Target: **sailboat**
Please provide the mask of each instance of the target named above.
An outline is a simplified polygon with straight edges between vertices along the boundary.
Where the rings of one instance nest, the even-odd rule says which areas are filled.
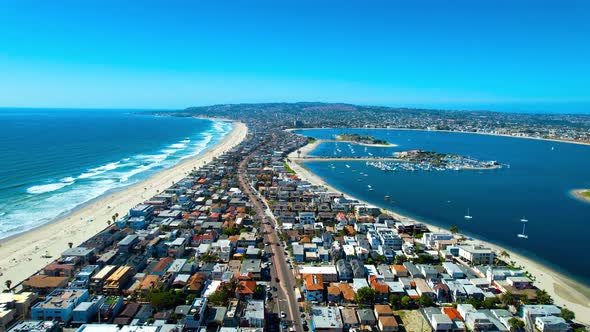
[[[474,218],[470,215],[470,209],[468,208],[467,214],[463,217],[466,219],[470,219]]]
[[[519,238],[528,239],[528,235],[525,234],[525,230],[526,222],[528,222],[528,220],[527,220],[523,218],[523,219],[520,220],[523,222],[523,229],[521,234],[517,234],[517,235]]]
[[[371,185],[367,185],[369,191],[373,191],[374,190]]]

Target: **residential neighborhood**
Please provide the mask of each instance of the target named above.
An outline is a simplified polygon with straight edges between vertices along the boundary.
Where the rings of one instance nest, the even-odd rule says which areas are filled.
[[[131,209],[126,216],[113,216],[103,231],[80,245],[67,248],[50,264],[20,284],[8,286],[0,296],[0,331],[156,332],[183,331],[257,332],[262,331],[518,331],[563,332],[581,328],[568,309],[556,306],[546,292],[536,287],[534,278],[525,270],[511,264],[509,255],[487,247],[470,244],[461,234],[431,230],[424,224],[400,221],[378,208],[302,180],[286,163],[288,154],[307,144],[309,139],[251,120],[247,139],[211,162],[193,170],[183,179]]]

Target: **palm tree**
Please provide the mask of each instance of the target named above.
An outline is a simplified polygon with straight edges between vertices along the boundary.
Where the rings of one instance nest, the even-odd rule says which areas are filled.
[[[117,215],[114,215],[111,217],[113,222],[115,222],[117,217],[115,216]]]
[[[107,221],[108,226],[110,226],[112,222],[109,218]]]
[[[118,218],[119,217],[119,213],[115,213],[115,218]]]
[[[300,158],[301,152],[301,150],[297,150],[298,157]]]
[[[9,290],[10,290],[12,283],[12,281],[10,280],[6,280],[5,283],[6,288]]]
[[[513,294],[509,291],[507,291],[507,292],[501,295],[500,298],[501,302],[505,305],[507,306],[513,304],[514,300],[514,298]]]
[[[454,225],[453,224],[450,228],[451,233],[454,234],[458,233],[458,226]]]
[[[73,246],[73,242],[68,242],[69,249],[70,248],[74,247]]]
[[[511,331],[517,331],[522,329],[523,327],[524,329],[524,322],[518,319],[519,318],[512,317],[508,322]]]

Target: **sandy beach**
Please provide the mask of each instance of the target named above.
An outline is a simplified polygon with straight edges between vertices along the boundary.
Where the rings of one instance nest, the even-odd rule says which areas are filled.
[[[131,208],[170,186],[171,182],[180,180],[194,168],[198,168],[242,142],[246,136],[248,129],[243,123],[234,122],[234,128],[223,140],[199,156],[188,159],[169,169],[163,170],[144,181],[118,191],[107,194],[76,210],[60,219],[34,229],[0,241],[0,284],[3,288],[6,280],[11,280],[14,286],[59,257],[62,252],[67,249],[70,241],[75,247],[107,227],[107,221],[116,213],[123,217]],[[51,257],[45,258],[46,254]]]
[[[577,199],[581,201],[586,203],[590,203],[590,189],[576,189],[571,191],[572,196]]]
[[[562,274],[534,261],[533,259],[523,256],[500,246],[487,242],[474,239],[468,243],[481,244],[492,248],[498,253],[506,251],[509,255],[508,261],[514,261],[516,266],[520,266],[536,278],[535,284],[538,288],[546,290],[552,297],[556,305],[568,308],[576,313],[577,320],[586,324],[590,324],[590,287],[589,287],[567,277]],[[297,174],[300,178],[313,184],[326,187],[329,191],[341,193],[341,191],[331,186],[322,178],[313,173],[301,164],[305,161],[297,157],[297,152],[293,152],[288,156],[289,160],[288,164]],[[389,210],[383,209],[401,221],[418,222],[425,224],[432,230],[442,230],[442,228],[411,218]],[[319,145],[317,141],[300,148],[301,157],[304,157]],[[370,205],[375,205],[344,193],[348,197],[355,199]]]

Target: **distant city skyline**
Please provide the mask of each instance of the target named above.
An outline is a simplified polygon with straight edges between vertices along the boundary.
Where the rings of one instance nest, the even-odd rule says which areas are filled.
[[[404,107],[525,112],[590,113],[590,44],[586,41],[590,31],[590,3],[583,1],[456,1],[452,6],[432,0],[408,3],[387,1],[255,1],[196,3],[188,1],[130,1],[122,3],[108,0],[93,4],[62,0],[59,5],[42,1],[21,1],[0,4],[0,107],[18,107],[172,109],[211,104],[315,101]]]

